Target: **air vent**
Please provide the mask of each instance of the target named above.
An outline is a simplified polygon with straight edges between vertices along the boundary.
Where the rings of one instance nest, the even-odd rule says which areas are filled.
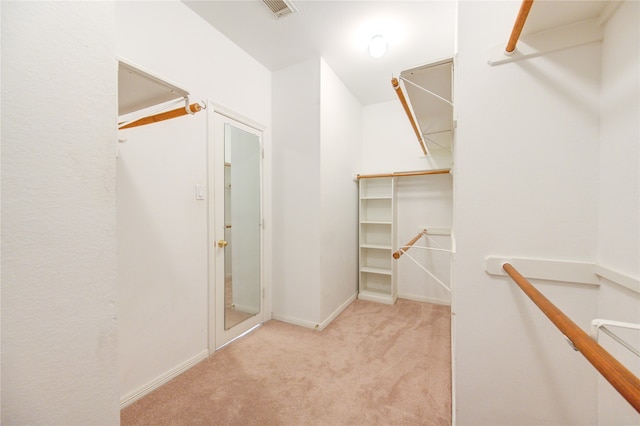
[[[286,0],[263,0],[264,4],[272,11],[274,15],[278,18],[285,16],[292,13],[295,13],[297,10],[290,1]]]

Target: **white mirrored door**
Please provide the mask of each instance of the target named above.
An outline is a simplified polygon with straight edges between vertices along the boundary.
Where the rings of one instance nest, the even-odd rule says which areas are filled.
[[[263,322],[262,249],[262,137],[261,131],[214,111],[213,124],[214,131],[213,146],[213,179],[214,195],[212,224],[214,228],[210,238],[213,252],[215,300],[215,349],[219,348],[250,329]]]

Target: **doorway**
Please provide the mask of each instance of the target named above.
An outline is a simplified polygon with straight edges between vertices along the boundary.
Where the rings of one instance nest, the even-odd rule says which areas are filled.
[[[213,192],[209,218],[210,276],[211,299],[210,332],[210,347],[217,350],[264,321],[263,297],[263,265],[262,150],[263,131],[214,108],[210,109],[210,121],[209,156],[210,186]]]

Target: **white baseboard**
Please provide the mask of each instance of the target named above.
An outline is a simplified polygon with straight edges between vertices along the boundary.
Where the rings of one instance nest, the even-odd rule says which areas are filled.
[[[271,319],[277,320],[283,322],[290,324],[320,331],[327,327],[337,316],[341,313],[356,299],[357,295],[358,294],[354,293],[344,302],[326,319],[320,323],[317,323],[310,321],[300,319],[281,315],[274,313],[271,314]]]
[[[323,330],[325,328],[347,308],[357,297],[357,293],[354,293],[337,308],[328,318],[321,322],[318,328],[319,330]]]
[[[451,302],[450,299],[446,299],[430,297],[418,295],[406,294],[398,294],[398,298],[421,302],[436,304],[440,305],[451,306]]]
[[[299,326],[312,329],[316,329],[316,327],[319,327],[319,324],[309,321],[291,317],[281,315],[274,313],[271,314],[271,319],[276,320],[293,325]]]
[[[209,350],[205,350],[200,353],[175,367],[138,389],[120,398],[120,409],[122,409],[157,389],[172,379],[191,368],[208,357],[209,355]]]

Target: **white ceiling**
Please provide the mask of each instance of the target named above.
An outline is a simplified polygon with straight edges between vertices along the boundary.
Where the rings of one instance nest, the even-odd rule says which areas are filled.
[[[363,105],[391,100],[396,97],[391,85],[391,76],[398,76],[402,70],[452,56],[454,51],[455,1],[325,1],[292,0],[298,12],[278,19],[271,12],[260,0],[246,1],[183,1],[192,9],[267,68],[273,71],[321,56]],[[379,59],[370,58],[367,49],[370,38],[380,31],[388,38],[389,46],[387,54]]]
[[[404,1],[392,0],[381,1],[365,0],[292,0],[298,12],[278,19],[260,0],[228,1],[184,1],[184,3],[266,67],[272,71],[321,56],[363,105],[392,100],[397,96],[391,87],[391,78],[404,70],[453,56],[456,19],[456,2],[452,0],[429,1],[423,0]],[[598,16],[608,1],[553,1],[537,0],[532,8],[523,35]],[[389,49],[386,55],[378,59],[371,58],[367,52],[368,40],[377,33],[382,33],[388,38]]]

